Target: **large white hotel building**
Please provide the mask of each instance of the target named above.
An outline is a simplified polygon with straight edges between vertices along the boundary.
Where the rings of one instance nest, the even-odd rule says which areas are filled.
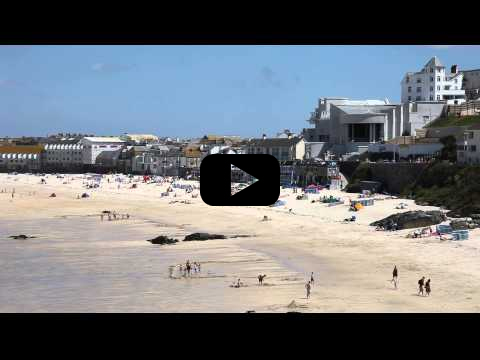
[[[461,104],[465,102],[465,92],[462,88],[463,73],[459,71],[457,65],[452,65],[450,73],[447,73],[445,67],[441,63],[437,57],[432,57],[427,63],[420,72],[407,72],[404,77],[401,83],[402,92],[401,99],[402,103],[424,101],[441,101],[450,105]]]

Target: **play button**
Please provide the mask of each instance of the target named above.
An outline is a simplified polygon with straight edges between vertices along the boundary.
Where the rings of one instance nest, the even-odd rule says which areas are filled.
[[[278,199],[280,192],[280,167],[278,162],[274,156],[264,154],[231,155],[223,154],[208,155],[202,162],[200,168],[200,194],[204,202],[213,206],[266,206],[274,204]],[[231,191],[232,175],[232,165],[248,174],[252,178],[257,180],[252,183],[238,192],[232,195]]]

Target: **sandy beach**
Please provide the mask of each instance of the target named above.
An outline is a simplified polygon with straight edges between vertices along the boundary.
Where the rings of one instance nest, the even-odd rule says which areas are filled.
[[[418,209],[427,210],[436,208],[415,205],[410,199],[381,199],[357,212],[355,224],[342,221],[352,215],[346,204],[329,207],[325,204],[311,201],[325,195],[354,199],[358,195],[323,189],[319,195],[309,195],[309,200],[297,200],[291,189],[282,190],[281,198],[287,205],[278,207],[210,207],[181,189],[162,197],[169,185],[138,182],[120,184],[114,181],[114,175],[104,177],[99,188],[85,189],[86,175],[45,176],[46,183],[41,185],[40,176],[0,174],[0,202],[2,206],[0,219],[0,312],[243,312],[251,310],[258,312],[473,312],[480,311],[480,230],[472,230],[467,241],[442,241],[437,237],[405,238],[412,229],[393,232],[377,231],[368,224],[394,213]],[[219,240],[180,242],[173,245],[154,245],[146,241],[163,234],[181,240],[184,236],[194,232],[249,236]],[[184,263],[187,259],[202,263],[202,271],[186,279],[175,269],[171,278],[168,267]],[[417,280],[423,276],[431,279],[432,293],[430,297],[417,296]],[[100,214],[104,209],[131,216],[114,221],[101,221]],[[390,281],[394,263],[399,269],[399,288],[395,289]],[[306,299],[305,285],[313,271],[315,278],[311,297]],[[8,237],[20,234],[36,236],[32,239],[16,240]],[[238,277],[247,286],[239,288],[229,287]],[[264,286],[258,286],[257,276],[262,273],[267,275]],[[401,202],[409,204],[406,210],[394,209]],[[76,198],[86,192],[89,198]],[[270,221],[261,221],[267,215]]]

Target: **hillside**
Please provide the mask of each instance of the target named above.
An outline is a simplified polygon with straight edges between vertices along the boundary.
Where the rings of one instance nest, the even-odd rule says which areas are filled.
[[[480,166],[468,166],[456,164],[446,161],[437,161],[420,168],[420,163],[418,169],[408,168],[408,164],[370,164],[362,163],[353,169],[347,191],[352,192],[360,192],[359,182],[367,180],[381,181],[386,189],[391,191],[393,187],[403,197],[415,199],[417,204],[439,206],[451,210],[451,215],[466,216],[473,214],[480,214]],[[388,171],[383,177],[377,176]]]
[[[476,124],[480,124],[480,115],[475,115],[459,117],[451,115],[447,117],[442,117],[430,123],[426,128],[439,127],[464,126],[470,126]]]

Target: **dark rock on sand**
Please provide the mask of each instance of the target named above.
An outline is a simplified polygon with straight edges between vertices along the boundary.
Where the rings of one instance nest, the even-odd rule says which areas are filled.
[[[193,233],[189,235],[187,235],[184,239],[184,241],[202,241],[216,239],[224,239],[228,238],[224,235],[215,234],[203,233]]]
[[[166,245],[173,244],[178,242],[178,240],[161,235],[153,239],[147,241],[152,243],[153,244]]]
[[[10,238],[15,239],[19,239],[23,240],[27,239],[36,238],[33,236],[29,236],[22,234],[18,235],[14,235],[10,236]]]
[[[372,226],[378,226],[385,229],[389,229],[392,228],[393,224],[397,224],[396,229],[400,230],[405,229],[414,228],[425,227],[438,224],[446,220],[446,217],[439,211],[409,211],[407,212],[394,214],[388,217],[370,224]]]

